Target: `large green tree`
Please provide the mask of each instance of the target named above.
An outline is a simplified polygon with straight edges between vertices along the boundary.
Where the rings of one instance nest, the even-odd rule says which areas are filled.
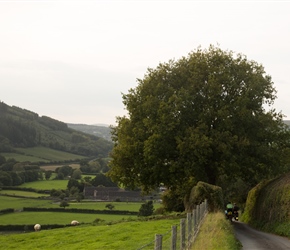
[[[184,187],[201,180],[215,185],[221,176],[229,178],[242,178],[253,185],[263,178],[273,176],[284,171],[284,154],[289,142],[289,133],[282,120],[283,116],[280,112],[276,112],[273,106],[277,94],[270,76],[265,73],[263,66],[254,61],[249,61],[244,55],[222,50],[218,47],[211,46],[204,50],[199,48],[179,60],[172,60],[167,63],[159,64],[156,69],[149,69],[143,79],[138,79],[138,86],[134,89],[130,89],[128,94],[123,94],[123,102],[128,112],[128,116],[117,117],[117,126],[112,128],[112,137],[114,144],[109,174],[113,181],[117,181],[128,187],[142,187],[145,191],[163,184],[171,189]]]

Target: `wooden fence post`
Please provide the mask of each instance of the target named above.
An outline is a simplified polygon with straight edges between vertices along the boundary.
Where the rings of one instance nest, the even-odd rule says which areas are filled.
[[[200,221],[200,207],[201,206],[197,205],[197,225],[199,225]]]
[[[193,209],[193,232],[194,230],[193,234],[195,234],[196,229],[197,225],[197,214],[196,216],[197,212],[196,214],[196,209]]]
[[[185,245],[186,231],[185,219],[181,219],[180,222],[180,242],[181,240],[180,245],[180,249],[183,250],[185,249]]]
[[[177,226],[175,225],[172,226],[171,237],[171,250],[176,250],[177,242]]]
[[[192,230],[192,226],[191,213],[187,213],[187,245],[189,245],[191,240]]]
[[[162,250],[162,235],[160,234],[156,234],[155,237],[155,245],[154,250]]]

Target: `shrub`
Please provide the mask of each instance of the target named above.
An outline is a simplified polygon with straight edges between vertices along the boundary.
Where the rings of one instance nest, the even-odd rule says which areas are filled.
[[[109,209],[109,210],[113,210],[115,206],[110,203],[108,205],[107,203],[105,207]]]
[[[209,212],[213,212],[224,208],[223,195],[221,187],[220,187],[203,182],[199,181],[201,182],[196,183],[198,184],[192,188],[190,195],[186,201],[185,200],[186,207],[186,211],[190,211],[200,204],[206,199],[207,199],[208,203],[208,208]]]
[[[154,210],[153,201],[149,201],[141,205],[140,209],[139,210],[138,216],[148,216],[152,215]]]

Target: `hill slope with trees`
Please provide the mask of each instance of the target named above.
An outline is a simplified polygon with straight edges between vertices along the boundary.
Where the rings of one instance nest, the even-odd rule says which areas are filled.
[[[107,157],[112,148],[112,143],[102,138],[69,128],[67,124],[46,116],[39,116],[38,114],[28,110],[13,106],[10,106],[0,101],[0,153],[7,152],[15,152],[17,148],[27,148],[40,146],[66,152],[89,157]]]
[[[75,124],[67,123],[68,127],[73,129],[79,131],[89,134],[95,135],[95,136],[103,138],[111,142],[111,131],[110,127],[106,126],[93,125],[81,124]]]

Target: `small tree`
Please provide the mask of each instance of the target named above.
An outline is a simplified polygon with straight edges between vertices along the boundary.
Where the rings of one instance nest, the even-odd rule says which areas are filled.
[[[69,203],[68,202],[63,200],[64,201],[61,201],[59,206],[64,208],[64,210],[66,206],[67,208],[69,205]]]
[[[48,180],[49,180],[52,175],[53,171],[49,170],[44,172],[45,174],[45,179]]]
[[[153,205],[153,201],[149,201],[141,205],[140,209],[139,210],[138,216],[149,216],[153,214],[154,209]]]
[[[108,208],[110,210],[114,209],[114,205],[110,204],[106,204],[106,208]]]

